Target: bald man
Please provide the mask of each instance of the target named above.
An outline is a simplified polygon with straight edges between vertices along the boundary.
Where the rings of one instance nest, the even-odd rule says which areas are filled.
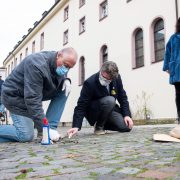
[[[38,135],[42,135],[42,121],[45,117],[48,119],[50,127],[50,136],[51,140],[58,140],[58,134],[56,130],[57,127],[64,109],[67,98],[70,91],[71,81],[67,76],[68,71],[76,64],[77,59],[77,55],[76,51],[72,48],[66,48],[57,52],[53,51],[45,51],[37,53],[32,54],[24,58],[24,59],[11,73],[6,79],[2,87],[2,102],[9,111],[10,111],[13,122],[13,125],[8,125],[0,126],[0,142],[25,142],[32,141],[34,136],[34,125],[38,131]],[[42,102],[47,100],[51,100],[48,108],[46,114],[43,112]]]

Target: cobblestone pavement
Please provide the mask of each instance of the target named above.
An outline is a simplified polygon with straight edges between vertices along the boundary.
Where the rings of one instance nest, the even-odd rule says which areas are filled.
[[[38,142],[24,143],[4,143],[0,145],[0,179],[36,179],[55,180],[78,179],[93,180],[98,179],[103,180],[107,179],[108,180],[125,179],[129,180],[144,179],[148,180],[159,179],[165,179],[169,180],[173,179],[178,180],[180,179],[180,143],[170,143],[152,142],[152,135],[155,133],[167,133],[174,125],[158,125],[154,126],[137,126],[129,133],[125,133],[109,132],[108,134],[101,136],[94,136],[92,128],[82,128],[78,136],[72,139],[65,138],[56,144],[50,145],[42,145]],[[60,127],[59,131],[66,132],[67,128]]]

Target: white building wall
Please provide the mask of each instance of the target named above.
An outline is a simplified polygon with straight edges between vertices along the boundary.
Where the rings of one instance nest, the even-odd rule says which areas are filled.
[[[162,71],[162,62],[152,64],[152,44],[151,25],[154,20],[159,17],[164,18],[165,28],[165,38],[166,43],[173,32],[176,20],[175,7],[175,2],[171,0],[153,0],[149,1],[139,0],[133,0],[130,2],[114,0],[115,1],[108,1],[108,17],[101,21],[99,21],[99,4],[104,1],[100,0],[96,0],[86,1],[86,3],[83,7],[79,8],[79,0],[61,1],[60,3],[64,6],[46,22],[46,17],[43,22],[45,24],[37,30],[34,35],[15,55],[19,61],[20,53],[23,53],[25,57],[25,50],[27,46],[30,54],[32,51],[32,42],[36,40],[36,52],[40,50],[40,34],[44,32],[44,50],[58,50],[64,47],[72,46],[77,50],[79,57],[84,56],[85,58],[85,77],[87,78],[91,75],[99,70],[100,66],[100,49],[105,43],[108,47],[108,54],[109,60],[115,61],[118,65],[125,89],[128,95],[131,108],[135,113],[134,102],[136,99],[136,95],[140,95],[143,91],[151,96],[149,104],[153,114],[153,118],[171,118],[176,117],[176,111],[174,99],[174,87],[168,84],[168,75]],[[134,30],[139,27],[143,28],[144,42],[145,67],[132,70],[132,38]],[[61,121],[72,121],[73,111],[80,93],[81,87],[78,86],[79,64],[78,62],[75,67],[69,71],[69,77],[71,77],[73,87],[70,95]],[[79,20],[85,16],[86,20],[86,30],[83,34],[79,35]],[[63,33],[68,29],[69,31],[69,43],[63,47]],[[69,4],[69,17],[64,23],[64,8]],[[8,68],[10,62],[4,65]],[[47,109],[47,103],[44,108]]]
[[[175,117],[176,115],[174,99],[174,88],[168,84],[168,77],[166,73],[162,72],[162,62],[151,64],[152,59],[151,52],[152,52],[151,45],[151,41],[152,37],[150,34],[151,24],[155,18],[160,17],[164,18],[165,24],[165,36],[166,42],[169,37],[174,31],[175,18],[174,3],[170,0],[146,1],[140,0],[138,1],[133,1],[127,4],[122,2],[118,1],[118,3],[112,3],[112,8],[109,12],[115,12],[113,13],[112,22],[114,19],[114,24],[110,23],[114,30],[111,36],[109,35],[111,38],[111,55],[112,60],[118,59],[115,61],[118,63],[123,80],[125,88],[129,97],[130,104],[132,109],[134,104],[132,102],[136,99],[136,95],[140,95],[143,90],[148,94],[152,94],[150,108],[153,113],[155,118]],[[145,65],[144,67],[132,70],[131,68],[132,56],[132,33],[137,27],[141,27],[143,29],[144,39],[144,55]],[[120,10],[123,16],[117,16],[116,16]],[[120,8],[117,11],[116,6]],[[117,12],[113,11],[115,8]]]
[[[0,68],[0,75],[2,76],[1,79],[4,80],[5,79],[5,75],[6,71],[5,68],[1,67]]]

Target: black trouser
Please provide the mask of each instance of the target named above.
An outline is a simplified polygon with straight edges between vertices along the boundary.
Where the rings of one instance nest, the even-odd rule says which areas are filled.
[[[176,95],[175,98],[176,104],[178,117],[178,121],[180,124],[180,82],[177,82],[174,84],[175,88]]]
[[[111,96],[107,96],[105,97],[100,99],[96,101],[93,101],[88,109],[87,115],[86,117],[90,125],[93,126],[96,122],[96,126],[104,127],[104,130],[110,130],[122,132],[130,132],[128,131],[132,130],[127,127],[121,114],[121,110],[117,104],[116,106],[115,99],[115,98]]]

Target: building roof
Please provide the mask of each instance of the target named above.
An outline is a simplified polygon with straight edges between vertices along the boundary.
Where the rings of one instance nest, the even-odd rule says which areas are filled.
[[[28,33],[27,34],[22,36],[22,40],[18,41],[18,42],[14,47],[14,49],[10,52],[9,53],[3,62],[4,65],[5,62],[12,53],[13,56],[13,53],[20,45],[31,33],[41,22],[41,20],[42,22],[44,18],[45,20],[45,18],[55,7],[61,0],[56,0],[54,4],[48,11],[44,11],[42,14],[42,18],[38,21],[35,21],[33,28],[29,28],[28,31]]]

